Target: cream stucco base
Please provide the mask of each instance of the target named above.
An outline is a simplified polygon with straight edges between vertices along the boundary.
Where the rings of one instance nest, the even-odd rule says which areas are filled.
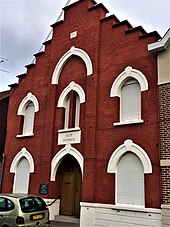
[[[60,203],[60,199],[57,199],[53,204],[54,199],[44,199],[46,203],[48,206],[50,215],[49,218],[50,220],[54,220],[56,215],[59,215]]]
[[[81,202],[81,206],[80,227],[86,227],[84,226],[93,227],[101,226],[104,227],[145,227],[162,227],[162,213],[161,209],[143,208],[138,207],[119,206],[107,204],[99,204],[87,203]]]
[[[170,227],[170,204],[165,205],[165,204],[161,206],[162,208],[162,216],[163,222],[162,220],[163,224],[162,227]]]

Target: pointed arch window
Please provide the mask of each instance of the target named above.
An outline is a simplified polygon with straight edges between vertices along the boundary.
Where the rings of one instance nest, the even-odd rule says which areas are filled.
[[[140,86],[139,82],[136,79],[130,78],[122,85],[121,89],[120,106],[120,120],[121,122],[128,121],[141,120],[141,93]]]
[[[24,156],[19,162],[17,166],[17,171],[15,177],[15,182],[13,190],[13,193],[28,193],[29,182],[30,170],[28,161]]]
[[[108,164],[107,171],[109,173],[115,173],[115,188],[116,186],[115,201],[118,206],[119,205],[138,206],[145,207],[145,189],[144,174],[152,173],[152,166],[151,161],[149,157],[145,151],[131,140],[128,139],[114,151],[111,156]]]
[[[68,95],[66,96],[65,101],[65,114],[64,127],[65,129],[70,128],[77,128],[79,127],[80,111],[80,99],[78,93],[74,91],[70,91]]]
[[[15,156],[12,162],[10,169],[10,173],[14,173],[13,191],[13,193],[28,193],[29,187],[30,173],[34,173],[34,161],[32,156],[29,152],[24,146],[19,153]]]
[[[73,128],[79,128],[80,114],[80,104],[84,102],[85,102],[85,94],[83,89],[79,85],[74,82],[71,82],[63,91],[60,96],[58,103],[58,107],[64,107],[65,111],[64,120],[64,129]]]
[[[115,126],[125,124],[140,123],[144,122],[141,116],[141,106],[142,108],[141,101],[141,92],[144,91],[148,90],[148,83],[146,77],[138,70],[134,69],[133,70],[131,66],[129,66],[125,68],[125,69],[115,80],[112,86],[110,93],[110,97],[119,97],[120,101],[120,113],[119,122],[114,123]]]
[[[142,163],[138,157],[134,153],[130,152],[126,152],[121,158],[118,163],[117,168],[117,204],[136,205],[144,206],[145,205],[144,196],[144,171]]]
[[[21,102],[18,109],[18,113],[17,114],[22,116],[21,123],[21,131],[20,135],[17,135],[17,137],[31,136],[35,135],[33,134],[34,124],[35,112],[38,112],[39,110],[39,104],[37,99],[32,93],[28,93],[27,95]]]

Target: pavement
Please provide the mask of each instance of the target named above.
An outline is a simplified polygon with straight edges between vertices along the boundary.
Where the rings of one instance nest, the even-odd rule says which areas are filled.
[[[56,227],[54,226],[63,227],[79,227],[79,224],[75,223],[65,222],[54,221],[50,221],[50,227]]]
[[[51,220],[50,223],[50,227],[56,227],[54,226],[65,227],[79,227],[80,219],[76,218],[77,217],[67,216],[61,215],[57,215],[56,217],[55,215],[55,220]]]

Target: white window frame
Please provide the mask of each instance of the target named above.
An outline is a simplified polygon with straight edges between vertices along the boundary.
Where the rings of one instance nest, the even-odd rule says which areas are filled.
[[[141,161],[137,155],[132,152],[129,151],[124,154],[120,159],[117,166],[116,181],[116,204],[125,206],[127,205],[140,206],[144,207],[145,203],[144,182],[144,176],[143,165]],[[129,157],[133,158],[133,160],[127,168],[126,165],[129,165],[127,160],[129,154]],[[136,189],[138,194],[139,193],[141,194],[136,195]],[[131,174],[129,176],[129,174],[131,170]],[[134,166],[135,164],[135,168],[134,170]],[[132,172],[132,168],[133,166],[133,170]],[[136,164],[137,161],[137,166]]]
[[[139,121],[141,120],[141,95],[140,86],[137,80],[133,79],[134,78],[129,78],[122,86],[121,90],[120,107],[120,122],[124,122]],[[135,95],[133,95],[133,97],[130,95],[129,95],[129,91],[131,93],[133,89],[133,93],[135,88]],[[131,98],[135,98],[136,99],[132,102]],[[137,85],[136,86],[134,89],[133,84]],[[125,97],[124,93],[126,89],[126,95]],[[130,98],[128,97],[126,96],[131,96],[130,97]],[[130,107],[130,108],[127,107],[131,106]],[[130,114],[128,113],[129,111],[130,113]],[[135,114],[132,113],[135,112]]]
[[[85,102],[85,95],[84,91],[81,86],[72,81],[62,92],[59,98],[58,103],[58,107],[64,107],[65,109],[65,117],[64,126],[64,130],[66,130],[68,129],[69,119],[69,113],[70,103],[69,98],[68,96],[71,90],[73,90],[77,93],[76,100],[75,118],[75,127],[73,128],[79,128],[80,112],[80,104]]]
[[[134,69],[130,66],[127,66],[124,71],[116,78],[112,85],[110,93],[110,97],[119,97],[121,100],[121,91],[122,87],[126,82],[127,80],[131,78],[137,80],[140,86],[141,90],[141,92],[144,91],[148,90],[148,82],[146,78],[143,73],[138,70]],[[114,126],[127,124],[142,123],[144,122],[140,115],[138,119],[132,119],[134,118],[121,121],[121,108],[120,110],[120,118],[119,122],[116,122],[113,124]],[[142,107],[142,104],[141,105]]]
[[[24,96],[24,98],[21,102],[18,109],[17,115],[22,115],[24,116],[24,120],[22,127],[23,127],[22,132],[22,134],[20,135],[15,136],[17,137],[24,137],[31,136],[35,135],[33,133],[34,123],[34,119],[35,112],[38,112],[39,110],[39,104],[37,99],[35,95],[33,95],[30,91],[25,98]],[[26,131],[25,125],[26,127],[27,122],[24,122],[27,120],[26,117],[26,109],[30,103],[33,103],[34,107],[34,114],[33,112],[32,117],[33,119],[30,120],[31,124],[29,130],[30,131]]]
[[[18,153],[14,158],[10,167],[10,173],[14,173],[15,174],[14,176],[13,191],[14,192],[15,192],[16,178],[17,170],[19,162],[23,159],[21,158],[26,158],[29,164],[29,169],[30,173],[34,173],[34,161],[32,156],[28,150],[24,147],[23,147],[19,153],[18,151]],[[29,183],[30,176],[29,174],[28,179],[26,179],[27,183],[27,192],[25,193],[28,193]]]
[[[112,154],[109,160],[109,162],[107,168],[107,173],[115,173],[116,177],[115,178],[115,201],[118,206],[119,204],[117,204],[117,169],[119,161],[124,154],[129,151],[133,153],[140,159],[142,164],[143,164],[144,174],[148,174],[152,173],[152,166],[151,161],[147,153],[138,145],[134,143],[133,142],[132,140],[128,139],[124,142],[124,143],[117,148]],[[138,207],[142,207],[144,206],[136,205],[127,205],[127,204],[125,206],[130,206],[128,207],[134,206]],[[121,206],[124,206],[122,203]],[[145,184],[144,187],[145,189]]]

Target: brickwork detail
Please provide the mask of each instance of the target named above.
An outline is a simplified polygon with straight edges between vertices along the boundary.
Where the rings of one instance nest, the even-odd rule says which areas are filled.
[[[161,155],[161,159],[170,159],[170,83],[166,83],[168,84],[160,85],[159,88],[159,94],[160,112],[160,143]]]
[[[160,144],[161,156],[161,160],[170,160],[170,83],[168,83],[159,86],[159,93],[160,113]],[[170,204],[170,166],[164,166],[161,168],[162,182],[162,196],[163,204]]]
[[[162,176],[162,186],[163,200],[163,204],[167,204],[168,202],[170,205],[170,167],[163,167],[161,168]]]

